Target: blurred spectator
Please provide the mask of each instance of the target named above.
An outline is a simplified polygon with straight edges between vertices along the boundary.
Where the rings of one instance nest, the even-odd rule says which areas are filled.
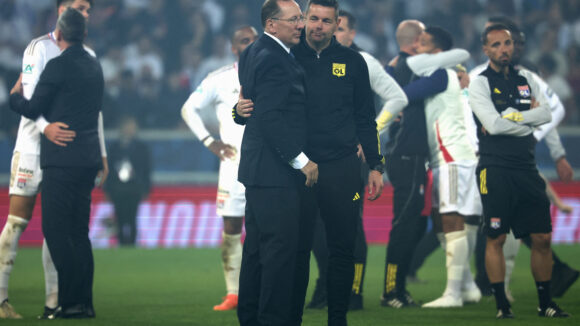
[[[141,80],[145,78],[151,78],[157,81],[162,79],[164,71],[163,62],[161,57],[154,48],[150,38],[146,35],[142,35],[137,43],[131,43],[124,48],[124,56],[125,60],[124,64],[125,68],[133,72],[134,75],[137,80]]]
[[[121,246],[134,246],[137,236],[137,223],[136,219],[139,203],[148,196],[151,186],[151,152],[145,143],[137,139],[138,127],[136,119],[132,117],[124,117],[121,121],[119,129],[119,140],[110,146],[108,152],[108,158],[111,171],[105,185],[104,189],[109,200],[113,203],[117,225],[117,238]]]

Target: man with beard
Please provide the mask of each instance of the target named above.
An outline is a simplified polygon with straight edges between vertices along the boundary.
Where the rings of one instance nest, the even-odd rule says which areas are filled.
[[[488,68],[472,80],[469,90],[469,101],[476,118],[478,130],[480,160],[478,166],[478,182],[483,206],[487,238],[486,255],[486,269],[496,301],[497,319],[513,318],[510,304],[507,299],[504,286],[505,262],[502,248],[510,228],[517,239],[529,234],[532,242],[531,251],[531,267],[539,297],[538,315],[545,317],[568,317],[569,315],[556,305],[551,299],[550,284],[552,268],[550,203],[545,193],[545,184],[539,175],[536,166],[534,154],[535,140],[533,134],[534,127],[544,124],[551,120],[550,109],[536,82],[514,68],[510,61],[514,50],[512,37],[507,27],[496,24],[486,28],[482,35],[483,50],[490,60]]]

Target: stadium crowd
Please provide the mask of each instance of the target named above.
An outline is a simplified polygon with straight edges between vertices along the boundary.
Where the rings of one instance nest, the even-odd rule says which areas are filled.
[[[181,119],[179,111],[183,102],[209,72],[235,60],[231,53],[229,36],[238,25],[249,24],[258,27],[261,1],[213,0],[175,1],[149,0],[101,0],[96,2],[91,14],[88,42],[98,55],[104,70],[107,88],[104,111],[106,129],[114,128],[120,116],[136,115],[143,129],[165,129],[186,128]],[[453,32],[457,47],[467,49],[472,56],[466,67],[471,68],[485,61],[479,40],[480,33],[487,18],[497,15],[512,17],[521,26],[527,37],[528,59],[536,65],[544,78],[561,98],[566,108],[565,124],[580,124],[580,1],[576,0],[473,0],[409,1],[343,0],[340,5],[360,18],[356,43],[385,64],[397,54],[397,47],[394,37],[396,27],[401,20],[409,18],[419,19],[429,25],[438,25]],[[54,11],[52,0],[7,0],[0,3],[0,98],[0,106],[7,106],[9,85],[19,73],[23,50],[29,40],[53,29]],[[7,110],[1,110],[0,128],[10,134],[16,133],[19,117]]]

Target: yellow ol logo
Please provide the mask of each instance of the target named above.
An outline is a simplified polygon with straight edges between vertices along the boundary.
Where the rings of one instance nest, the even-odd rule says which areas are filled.
[[[346,72],[346,64],[333,63],[332,71],[333,75],[338,76],[336,77],[341,77],[345,76]]]

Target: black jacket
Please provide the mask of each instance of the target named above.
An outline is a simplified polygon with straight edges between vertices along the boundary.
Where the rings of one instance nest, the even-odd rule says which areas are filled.
[[[535,154],[535,146],[537,142],[532,133],[524,137],[519,137],[508,135],[492,135],[483,132],[480,120],[474,115],[477,126],[477,134],[479,141],[479,166],[483,167],[488,166],[499,166],[532,170],[536,169]],[[491,98],[498,113],[501,113],[509,107],[515,108],[519,111],[525,111],[530,109],[531,88],[526,78],[520,74],[514,67],[510,65],[508,74],[506,79],[503,73],[494,71],[490,66],[480,74],[486,77],[491,91]]]
[[[333,36],[329,46],[318,55],[307,43],[303,34],[301,43],[292,49],[297,60],[305,70],[306,74],[308,121],[308,139],[307,154],[314,162],[323,162],[339,159],[356,152],[358,142],[362,145],[369,166],[373,167],[382,163],[375,120],[374,95],[370,87],[369,74],[366,63],[359,53],[338,43]]]
[[[422,156],[427,157],[429,153],[426,126],[424,107],[424,100],[411,101],[404,109],[402,118],[398,122],[394,121],[388,129],[389,137],[386,146],[386,151],[387,155],[407,156]],[[407,63],[408,54],[400,51],[399,57],[393,71],[393,76],[399,86],[404,87],[413,81],[418,78],[411,70]]]
[[[42,115],[50,122],[63,122],[76,132],[75,140],[64,147],[54,144],[43,136],[41,140],[41,168],[51,167],[73,167],[102,168],[102,160],[98,136],[98,115],[102,105],[104,83],[102,71],[99,62],[83,49],[82,45],[73,45],[68,48],[59,56],[49,61],[41,75],[32,97],[29,102],[21,94],[14,93],[10,98],[11,109],[27,118],[35,120],[38,116]]]
[[[263,34],[241,54],[239,65],[239,77],[243,95],[253,101],[254,109],[252,116],[247,119],[237,118],[238,122],[246,123],[242,144],[238,180],[246,186],[277,187],[295,187],[302,173],[291,166],[290,161],[297,157],[304,150],[306,143],[306,102],[304,72],[297,62],[270,36]]]

